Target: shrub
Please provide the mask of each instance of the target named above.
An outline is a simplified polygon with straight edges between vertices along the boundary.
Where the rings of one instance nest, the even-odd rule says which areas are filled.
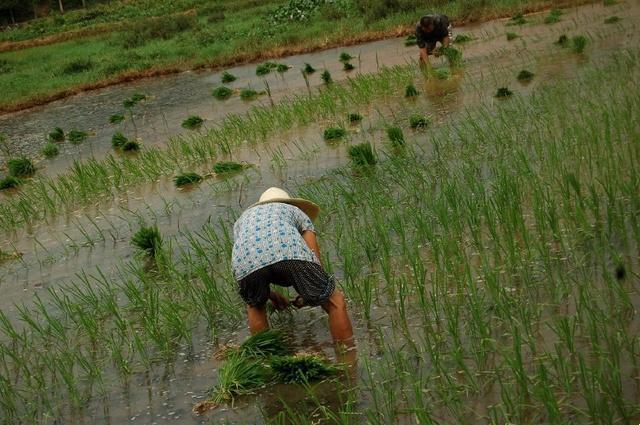
[[[288,64],[277,64],[276,69],[277,72],[282,73],[286,72],[290,69]]]
[[[224,71],[221,76],[221,82],[226,84],[235,81],[237,78],[232,74],[226,71]]]
[[[436,78],[440,80],[444,80],[449,79],[451,74],[450,73],[449,69],[445,68],[437,68],[439,69],[434,69],[433,74]]]
[[[0,190],[4,190],[8,189],[15,188],[21,185],[23,182],[22,180],[13,176],[7,176],[1,179],[0,180]]]
[[[417,39],[415,34],[409,34],[406,38],[404,43],[406,47],[418,45],[417,44]]]
[[[72,130],[68,132],[67,138],[70,142],[74,144],[78,144],[84,141],[88,137],[88,133],[82,131],[76,130]]]
[[[452,47],[443,47],[441,50],[442,55],[446,57],[448,61],[451,68],[459,68],[462,64],[462,54],[459,50]]]
[[[162,238],[156,225],[148,227],[143,226],[134,234],[131,240],[131,244],[135,247],[149,255],[153,256],[160,251],[162,243]]]
[[[47,158],[51,158],[57,156],[59,153],[59,149],[57,145],[55,143],[49,142],[44,146],[42,150],[42,154]]]
[[[413,97],[418,96],[419,93],[415,86],[412,84],[408,84],[405,89],[405,97]]]
[[[112,137],[112,147],[117,149],[121,148],[129,141],[127,137],[122,133],[120,132],[116,132]]]
[[[473,40],[473,37],[469,35],[465,34],[459,34],[454,37],[454,43],[465,43]]]
[[[316,70],[313,66],[308,63],[305,63],[303,70],[303,72],[307,74],[311,74],[315,72],[316,72]]]
[[[405,141],[403,132],[401,128],[393,126],[387,128],[387,136],[393,147],[400,147],[405,145]]]
[[[258,92],[250,88],[243,88],[240,93],[240,97],[244,100],[251,100],[257,97],[258,96]]]
[[[180,187],[191,184],[196,183],[202,180],[202,176],[196,173],[192,172],[183,173],[178,175],[174,178],[174,183],[176,187]]]
[[[414,129],[423,128],[427,127],[429,124],[429,119],[425,116],[420,115],[416,114],[412,114],[409,118],[410,127]]]
[[[507,32],[506,35],[507,40],[510,41],[511,41],[519,37],[516,33],[511,32]]]
[[[324,84],[329,84],[332,82],[332,78],[330,73],[328,70],[324,70],[321,74],[321,80],[322,80]]]
[[[562,47],[566,47],[568,44],[569,40],[567,35],[565,34],[561,34],[558,39],[555,43],[556,44],[561,46]]]
[[[325,140],[330,141],[331,141],[343,138],[347,133],[345,129],[341,127],[329,127],[324,130],[323,136]]]
[[[10,159],[7,162],[8,171],[10,176],[17,177],[22,177],[29,176],[35,173],[36,170],[34,165],[30,159],[24,156]]]
[[[349,112],[348,117],[349,122],[353,124],[362,121],[363,118],[362,115],[361,115],[357,113],[350,113]]]
[[[83,59],[77,59],[70,62],[65,65],[62,69],[62,73],[66,75],[71,75],[80,73],[88,71],[93,68],[93,64],[91,60],[82,58]]]
[[[533,79],[534,75],[535,74],[527,70],[521,70],[518,75],[517,78],[519,81],[529,81]]]
[[[344,62],[343,66],[343,70],[346,71],[350,71],[356,68],[355,67],[355,66],[349,62]]]
[[[55,142],[59,143],[64,142],[65,138],[65,136],[64,131],[59,127],[55,127],[54,130],[50,132],[48,136],[48,140],[51,142]]]
[[[337,369],[335,366],[329,365],[316,355],[306,354],[300,354],[293,356],[273,357],[270,362],[270,366],[277,380],[284,383],[303,383],[323,379],[336,373]]]
[[[109,122],[112,124],[116,124],[121,122],[125,119],[124,115],[120,114],[114,114],[109,117]]]
[[[339,60],[342,62],[347,62],[354,58],[347,52],[342,52],[339,57]]]
[[[619,22],[622,19],[617,16],[613,16],[606,18],[604,21],[605,24],[611,24]]]
[[[588,41],[586,37],[581,35],[577,35],[579,36],[574,36],[572,39],[572,50],[576,53],[582,53],[587,45]]]
[[[241,164],[236,162],[228,161],[219,161],[213,166],[213,170],[216,174],[220,174],[231,173],[240,171],[245,167]]]
[[[368,141],[363,143],[357,144],[349,147],[348,154],[353,164],[361,167],[366,166],[375,165],[377,161],[372,147]]]
[[[509,97],[513,95],[513,93],[509,88],[505,87],[501,87],[500,89],[499,87],[495,95],[496,98],[505,98]]]
[[[544,22],[546,24],[551,24],[559,22],[562,14],[562,11],[559,9],[555,9],[555,8],[550,11],[548,16],[545,17]]]
[[[190,116],[182,122],[181,126],[186,129],[192,129],[190,130],[196,129],[200,127],[204,121],[201,117],[195,115],[191,115],[193,116]]]
[[[216,99],[221,100],[225,100],[229,98],[230,98],[233,93],[233,91],[229,88],[224,86],[220,86],[213,89],[212,94]]]

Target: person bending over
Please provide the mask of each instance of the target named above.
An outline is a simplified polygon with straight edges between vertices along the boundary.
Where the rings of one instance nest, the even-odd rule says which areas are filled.
[[[448,47],[450,43],[451,29],[451,25],[447,16],[440,14],[430,14],[422,17],[416,27],[416,39],[420,54],[420,63],[424,65],[429,65],[429,55],[436,53],[436,45],[439,41],[444,47]]]

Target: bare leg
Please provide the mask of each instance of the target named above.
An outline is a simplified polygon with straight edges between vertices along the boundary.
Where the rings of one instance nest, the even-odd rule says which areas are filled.
[[[353,346],[353,332],[351,322],[349,318],[343,293],[340,290],[336,289],[331,296],[322,306],[325,312],[327,312],[329,317],[329,328],[334,342],[343,344],[348,347]]]
[[[266,303],[260,306],[253,306],[247,305],[247,309],[249,328],[252,335],[268,329],[269,325],[268,324],[266,308]]]

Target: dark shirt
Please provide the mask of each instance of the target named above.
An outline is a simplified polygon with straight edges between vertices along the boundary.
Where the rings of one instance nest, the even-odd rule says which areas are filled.
[[[419,48],[425,48],[427,44],[435,43],[442,40],[449,35],[448,26],[449,28],[449,20],[446,15],[438,14],[433,14],[434,22],[433,30],[428,33],[422,30],[419,21],[416,27],[416,34],[417,44]]]

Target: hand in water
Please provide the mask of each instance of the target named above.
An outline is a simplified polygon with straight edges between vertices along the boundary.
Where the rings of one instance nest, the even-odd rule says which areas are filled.
[[[280,311],[286,309],[289,305],[289,301],[282,295],[276,292],[271,292],[270,296],[270,300],[272,304],[275,309]]]
[[[303,298],[301,297],[303,296],[298,295],[295,299],[290,301],[290,303],[299,309],[305,306],[305,303]]]

